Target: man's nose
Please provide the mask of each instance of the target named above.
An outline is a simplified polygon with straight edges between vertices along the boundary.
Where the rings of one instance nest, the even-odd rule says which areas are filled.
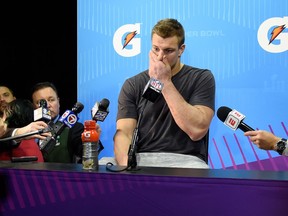
[[[163,60],[164,55],[164,51],[160,50],[158,53],[157,59],[159,60]]]

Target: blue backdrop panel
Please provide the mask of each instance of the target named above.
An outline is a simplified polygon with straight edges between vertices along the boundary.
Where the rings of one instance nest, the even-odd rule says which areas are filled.
[[[96,101],[106,98],[110,100],[110,113],[104,122],[99,122],[102,129],[101,139],[105,147],[100,156],[113,156],[113,136],[115,132],[118,94],[125,79],[134,75],[148,68],[148,53],[151,47],[151,29],[160,18],[176,18],[182,23],[186,31],[186,48],[182,58],[183,63],[197,67],[210,69],[216,78],[216,112],[219,107],[226,106],[237,110],[246,116],[245,123],[256,129],[262,129],[271,131],[280,136],[287,137],[287,127],[288,47],[288,13],[288,2],[284,0],[279,1],[267,0],[205,0],[201,1],[193,0],[139,0],[135,1],[99,0],[78,0],[78,100],[84,104],[85,108],[80,114],[80,122],[91,118],[91,109]],[[236,169],[238,165],[246,165],[247,170],[253,162],[269,160],[278,156],[275,152],[268,152],[255,148],[243,134],[240,130],[233,131],[222,123],[215,114],[210,130],[209,154],[210,158],[209,163],[212,168],[224,168],[231,167]],[[131,32],[136,32],[135,36],[124,48],[125,38]],[[275,39],[270,41],[272,37],[278,35]]]

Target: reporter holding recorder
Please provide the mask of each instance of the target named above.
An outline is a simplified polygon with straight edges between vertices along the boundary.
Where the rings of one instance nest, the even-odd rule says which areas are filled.
[[[33,104],[29,100],[25,99],[16,99],[7,104],[7,105],[3,111],[3,119],[8,128],[9,127],[12,128],[23,127],[27,125],[33,121],[33,110],[34,112]],[[30,138],[23,139],[19,142],[8,141],[1,143],[0,148],[0,160],[10,160],[14,157],[31,156],[35,156],[38,162],[44,162],[42,154],[32,135]]]
[[[5,85],[1,84],[0,85],[0,138],[5,138],[17,135],[20,135],[39,130],[46,128],[47,128],[48,125],[44,122],[42,121],[32,122],[22,127],[16,128],[7,127],[7,123],[3,122],[6,121],[1,117],[3,117],[3,113],[9,103],[16,99],[16,97],[12,89]],[[27,137],[23,138],[25,139],[36,138],[42,140],[46,138],[46,135],[37,134]]]
[[[254,130],[253,128],[246,124],[244,122],[245,115],[234,109],[233,110],[230,108],[225,106],[221,106],[217,111],[217,116],[224,124],[230,128],[235,130],[239,128],[239,129],[243,131],[245,136],[250,137],[251,142],[258,146],[258,148],[265,150],[273,150],[277,151],[280,155],[283,155],[288,156],[288,150],[287,139],[281,138],[276,136],[270,132],[262,130]],[[234,120],[236,119],[239,124],[231,124],[230,119]]]

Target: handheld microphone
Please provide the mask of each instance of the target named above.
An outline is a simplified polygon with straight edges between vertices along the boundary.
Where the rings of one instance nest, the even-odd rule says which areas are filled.
[[[92,120],[99,121],[103,122],[106,118],[109,113],[109,109],[108,107],[110,103],[110,101],[108,99],[104,98],[99,102],[96,102],[91,111]],[[104,148],[104,147],[101,141],[99,139],[99,144],[98,155]]]
[[[42,121],[47,122],[51,120],[51,115],[50,111],[47,107],[47,101],[45,99],[41,99],[39,103],[39,108],[35,109],[34,112],[34,121]]]
[[[108,99],[104,98],[99,102],[96,102],[92,109],[91,108],[91,113],[92,119],[96,121],[96,122],[99,121],[103,122],[109,113],[109,109],[108,107],[110,103],[110,101]]]
[[[43,133],[51,132],[51,128],[48,126],[47,128],[41,129],[26,133],[12,136],[7,137],[3,138],[0,139],[0,143],[3,142],[18,140],[20,140],[30,136],[37,135],[37,134],[41,135]]]
[[[150,79],[146,85],[143,92],[142,97],[143,97],[150,101],[154,103],[156,100],[161,94],[163,87],[164,84],[159,81],[159,80],[152,78],[150,78]]]
[[[84,106],[82,103],[78,102],[73,106],[72,110],[66,110],[63,114],[55,124],[51,120],[48,124],[48,128],[49,127],[52,134],[53,135],[46,138],[46,139],[39,144],[40,149],[42,152],[44,157],[50,153],[53,149],[55,147],[56,143],[57,136],[61,134],[65,127],[67,126],[71,128],[75,125],[79,118],[78,118],[77,114],[81,112],[83,110]]]
[[[239,129],[238,128],[244,132],[250,131],[254,131],[254,129],[243,122],[244,118],[245,120],[245,115],[244,115],[236,110],[234,108],[233,110],[230,108],[225,106],[221,106],[217,111],[217,117],[227,126],[233,130]]]

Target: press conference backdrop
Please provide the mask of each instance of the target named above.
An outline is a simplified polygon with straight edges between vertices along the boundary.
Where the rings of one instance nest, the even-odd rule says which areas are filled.
[[[281,168],[277,167],[274,161],[280,158],[276,152],[260,150],[251,144],[241,130],[234,131],[223,124],[216,116],[217,109],[222,106],[227,106],[240,112],[246,116],[244,122],[255,129],[262,129],[270,131],[282,137],[287,137],[288,117],[287,113],[288,101],[287,93],[288,87],[288,1],[284,0],[275,1],[271,0],[180,0],[140,0],[134,1],[120,0],[78,0],[78,16],[77,20],[78,34],[78,100],[84,104],[85,108],[80,115],[81,122],[91,118],[91,109],[96,101],[100,101],[104,98],[110,99],[109,114],[104,122],[99,122],[102,129],[101,139],[105,148],[101,153],[99,157],[113,157],[113,137],[116,127],[117,99],[124,80],[148,68],[148,53],[151,47],[151,30],[158,20],[165,18],[176,18],[182,23],[186,31],[186,49],[180,60],[186,64],[197,67],[210,69],[216,78],[216,105],[215,116],[210,127],[209,148],[209,164],[211,168],[252,169],[251,165],[257,163],[259,169],[288,169],[288,165]],[[130,42],[125,46],[125,38],[129,34],[134,36]],[[264,166],[265,162],[272,166]]]

